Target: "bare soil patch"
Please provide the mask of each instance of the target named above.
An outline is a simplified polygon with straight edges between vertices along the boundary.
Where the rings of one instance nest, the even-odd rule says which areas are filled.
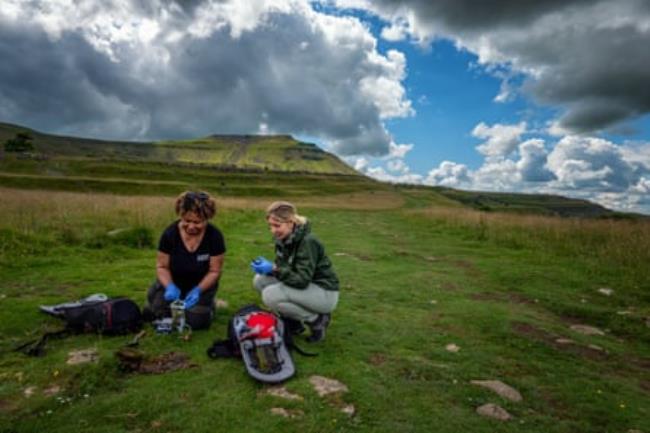
[[[381,353],[375,353],[370,356],[369,360],[370,364],[374,365],[375,366],[379,366],[383,365],[386,361],[387,360],[387,356],[385,354]]]
[[[134,372],[146,374],[159,374],[171,371],[196,367],[197,365],[191,361],[187,354],[180,352],[170,352],[154,357],[150,357],[137,349],[125,348],[121,348],[116,354],[121,369],[126,372]]]

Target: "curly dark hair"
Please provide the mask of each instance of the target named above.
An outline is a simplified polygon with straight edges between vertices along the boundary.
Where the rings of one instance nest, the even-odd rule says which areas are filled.
[[[181,216],[186,213],[191,212],[195,213],[205,220],[208,220],[212,218],[216,215],[217,209],[215,200],[206,192],[201,192],[187,191],[178,196],[175,205],[175,210],[178,216]]]

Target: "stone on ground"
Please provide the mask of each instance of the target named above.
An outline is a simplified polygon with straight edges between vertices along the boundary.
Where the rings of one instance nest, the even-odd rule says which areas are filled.
[[[445,348],[448,351],[454,353],[458,352],[460,349],[460,347],[455,344],[451,343],[446,345]]]
[[[603,331],[598,328],[592,326],[576,324],[577,325],[572,325],[571,324],[570,329],[576,332],[586,335],[606,335]]]
[[[613,289],[604,287],[599,289],[598,288],[598,292],[606,296],[611,296],[613,293],[614,292]]]
[[[323,396],[336,393],[344,393],[348,391],[348,389],[346,385],[334,379],[327,378],[322,376],[314,375],[309,378],[310,382],[319,396],[323,397]]]
[[[493,391],[499,395],[511,401],[518,402],[522,401],[522,397],[520,393],[515,389],[508,385],[498,380],[471,380],[471,384],[487,388]]]
[[[477,408],[476,412],[480,415],[488,417],[499,420],[506,421],[511,419],[512,417],[508,412],[499,406],[491,403],[488,403]]]
[[[59,393],[61,389],[58,385],[54,385],[50,387],[43,390],[43,394],[48,397],[51,396],[55,395]]]
[[[290,418],[295,418],[300,417],[305,414],[302,410],[298,409],[293,409],[289,410],[281,407],[275,407],[270,409],[270,412],[274,415],[283,416],[281,417]]]
[[[68,353],[68,358],[66,362],[69,365],[75,365],[98,361],[99,357],[98,351],[95,349],[84,349],[82,350],[74,350]]]
[[[355,406],[352,404],[347,404],[342,407],[341,408],[341,412],[351,417],[355,415],[356,411]]]
[[[303,397],[297,394],[292,393],[287,390],[284,386],[274,386],[268,388],[265,393],[272,396],[281,398],[289,400],[303,400]]]

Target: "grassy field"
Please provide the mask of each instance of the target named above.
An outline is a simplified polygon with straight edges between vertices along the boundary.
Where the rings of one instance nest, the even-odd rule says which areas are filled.
[[[304,397],[290,402],[264,393],[267,388],[249,378],[238,360],[210,360],[204,352],[215,338],[224,338],[229,316],[241,305],[259,300],[251,287],[250,259],[261,254],[272,256],[272,244],[262,216],[265,205],[282,194],[223,195],[215,223],[224,231],[229,251],[218,297],[228,302],[209,331],[196,332],[189,342],[149,332],[140,345],[151,356],[175,350],[189,354],[196,368],[157,375],[121,374],[113,354],[128,338],[84,335],[51,342],[46,357],[32,358],[8,351],[18,343],[60,324],[38,312],[37,305],[75,298],[95,292],[127,296],[143,304],[146,289],[154,277],[155,244],[162,229],[173,220],[171,190],[187,185],[173,185],[159,192],[138,191],[137,195],[46,191],[0,188],[0,388],[0,431],[15,432],[179,432],[258,431],[281,432],[495,432],[605,432],[650,431],[650,225],[645,221],[583,220],[477,212],[462,207],[430,190],[350,187],[316,195],[303,193],[296,185],[286,193],[312,221],[341,279],[341,300],[325,342],[308,347],[319,352],[317,358],[294,357],[299,373],[285,384],[287,389]],[[323,375],[346,383],[349,393],[321,399],[308,383],[311,375]],[[524,401],[512,402],[469,381],[498,379],[519,390]],[[488,402],[500,405],[514,417],[504,423],[477,415],[476,408]],[[66,365],[71,349],[97,349],[101,358],[94,364]],[[586,336],[569,328],[576,323],[598,327],[605,335]],[[269,412],[278,406],[293,411],[297,417],[288,419]],[[345,404],[355,405],[353,417],[340,411]],[[445,349],[450,343],[460,347],[456,353]],[[614,290],[609,296],[598,292],[602,287]]]

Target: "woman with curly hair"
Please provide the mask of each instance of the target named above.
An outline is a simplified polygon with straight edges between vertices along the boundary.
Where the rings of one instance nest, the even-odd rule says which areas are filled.
[[[180,195],[175,201],[175,211],[179,218],[166,228],[162,234],[159,242],[156,266],[157,279],[147,293],[148,304],[145,308],[145,313],[151,320],[170,316],[170,303],[179,299],[184,300],[185,304],[187,324],[193,329],[204,329],[210,327],[214,314],[214,301],[224,261],[225,247],[224,237],[219,229],[208,221],[216,215],[216,202],[208,193],[188,191]]]

